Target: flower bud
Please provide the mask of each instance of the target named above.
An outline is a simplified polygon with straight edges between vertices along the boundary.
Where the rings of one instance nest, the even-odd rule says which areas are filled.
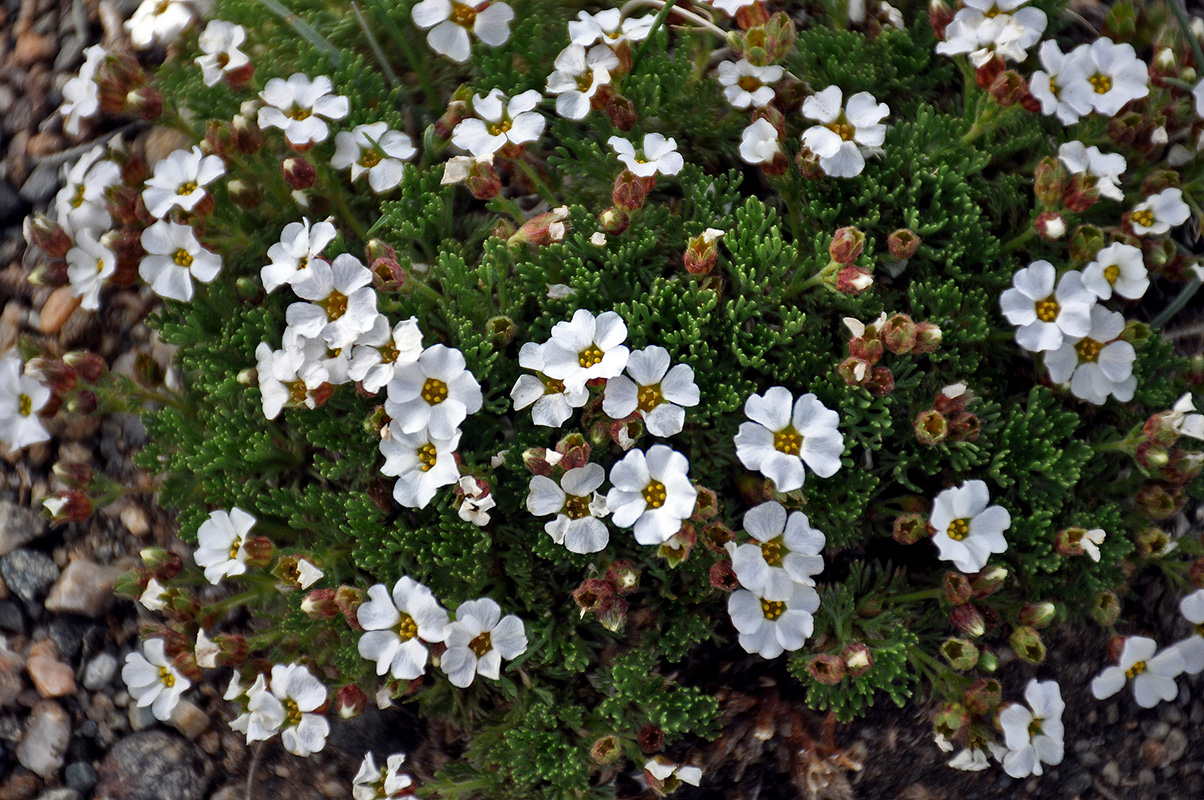
[[[599,216],[599,224],[605,233],[614,236],[619,235],[626,231],[629,225],[629,218],[627,214],[616,207],[610,207],[603,211]]]
[[[1010,106],[1020,102],[1027,97],[1029,93],[1028,84],[1020,74],[1013,70],[1008,69],[1000,72],[990,85],[989,92],[992,98],[1001,106]]]
[[[982,678],[975,681],[963,694],[963,703],[969,712],[978,716],[987,716],[1000,705],[1002,698],[1002,689],[999,681],[993,678]]]
[[[855,296],[860,294],[872,286],[874,281],[871,273],[859,267],[845,266],[837,273],[835,290],[840,293]]]
[[[1008,576],[1008,570],[1004,567],[992,564],[976,575],[969,578],[974,598],[984,598],[992,595],[1002,587]]]
[[[1033,664],[1039,664],[1044,661],[1046,653],[1045,647],[1038,631],[1032,627],[1022,625],[1015,629],[1009,639],[1009,644],[1016,655],[1023,661]]]
[[[900,313],[891,316],[884,324],[881,334],[881,339],[886,348],[896,354],[905,354],[911,352],[916,343],[916,326],[911,317],[905,314]]]
[[[977,664],[979,656],[979,650],[973,643],[965,639],[951,637],[940,646],[940,653],[953,670],[961,672],[971,669]]]
[[[273,543],[265,536],[255,536],[247,538],[243,545],[243,551],[245,555],[245,564],[252,568],[265,568],[270,564],[273,553]]]
[[[23,231],[25,239],[28,244],[39,248],[52,258],[63,258],[72,246],[71,238],[62,226],[40,213],[36,213],[23,221]]]
[[[1097,203],[1100,197],[1100,193],[1097,180],[1093,177],[1082,174],[1076,174],[1071,177],[1065,189],[1062,200],[1066,208],[1073,213],[1083,213]]]
[[[894,390],[895,386],[893,374],[889,368],[879,366],[872,369],[869,381],[866,382],[865,387],[874,397],[882,397]]]
[[[1090,262],[1103,247],[1105,243],[1103,233],[1098,227],[1091,225],[1079,225],[1072,234],[1069,244],[1069,249],[1072,259],[1078,262]]]
[[[177,576],[183,570],[183,559],[178,553],[157,547],[144,548],[140,553],[144,565],[159,582],[166,582]]]
[[[345,719],[350,719],[361,715],[366,708],[368,699],[364,691],[355,685],[348,685],[339,688],[336,693],[335,704],[339,717]]]
[[[934,446],[945,440],[949,433],[948,422],[944,415],[934,409],[921,412],[915,419],[913,425],[917,441],[925,445]]]
[[[980,67],[976,68],[975,73],[976,82],[980,89],[988,90],[998,77],[1004,72],[1006,65],[1002,58],[996,55]]]
[[[85,489],[92,479],[93,473],[89,465],[79,462],[68,462],[58,461],[52,467],[52,473],[61,481],[71,488],[76,489]]]
[[[937,395],[934,401],[934,409],[947,416],[951,416],[961,411],[976,398],[975,394],[962,383],[945,386]]]
[[[977,440],[981,432],[981,419],[976,415],[965,411],[954,415],[949,421],[949,437],[955,441],[965,441],[972,442]]]
[[[314,167],[305,157],[295,156],[285,159],[282,163],[282,172],[284,180],[292,189],[301,191],[311,188],[316,181],[316,171]]]
[[[917,513],[907,513],[896,517],[892,529],[892,536],[894,540],[904,545],[913,544],[929,536],[927,516]]]
[[[993,673],[999,668],[999,661],[997,655],[988,649],[984,648],[979,659],[978,668],[983,671],[989,673]]]
[[[703,528],[700,534],[700,539],[707,550],[718,553],[725,553],[725,545],[735,540],[735,533],[721,522],[712,522]]]
[[[522,244],[528,244],[535,247],[540,247],[563,241],[565,235],[568,228],[566,221],[569,216],[569,210],[567,206],[561,206],[550,211],[536,216],[524,223],[514,235],[509,238],[508,245],[512,247]]]
[[[244,636],[237,634],[218,634],[213,638],[219,649],[216,659],[218,666],[238,667],[246,661],[248,654],[248,645]]]
[[[1204,589],[1204,556],[1193,562],[1189,572],[1189,580],[1192,586],[1198,589]]]
[[[625,625],[628,608],[627,600],[617,596],[613,601],[597,613],[599,622],[606,628],[613,632],[620,632]]]
[[[849,357],[837,367],[837,372],[849,386],[865,386],[873,377],[873,369],[870,363],[855,357]]]
[[[581,619],[589,613],[598,613],[615,601],[615,591],[608,581],[600,579],[587,579],[571,593],[578,606]]]
[[[69,284],[68,267],[64,260],[59,259],[49,262],[40,263],[28,274],[27,281],[34,286],[46,286],[56,288]]]
[[[143,594],[151,579],[149,572],[143,569],[134,569],[122,573],[115,580],[113,586],[113,593],[118,596],[132,600],[138,600]]]
[[[1170,459],[1167,448],[1147,440],[1137,445],[1134,454],[1135,460],[1143,467],[1149,470],[1160,470],[1168,464]]]
[[[807,663],[807,670],[814,680],[825,685],[836,685],[844,679],[846,672],[844,660],[839,656],[827,654],[821,654],[813,657]]]
[[[973,605],[967,603],[955,607],[950,615],[950,621],[953,626],[962,633],[972,638],[978,638],[984,635],[986,626],[982,613]]]
[[[132,114],[146,121],[154,120],[162,114],[163,104],[163,97],[161,93],[149,86],[141,86],[128,93],[126,100],[127,111]]]
[[[1068,177],[1067,172],[1059,160],[1048,155],[1038,163],[1034,172],[1034,193],[1041,206],[1056,207],[1062,200]]]
[[[1039,214],[1034,222],[1035,229],[1039,237],[1046,240],[1059,240],[1066,234],[1067,228],[1065,221],[1060,213],[1052,211],[1044,211]]]
[[[701,234],[691,238],[688,242],[683,259],[686,270],[691,274],[707,274],[712,270],[717,259],[717,241],[724,235],[724,231],[713,228],[708,228]]]
[[[1137,508],[1154,520],[1164,520],[1176,513],[1179,505],[1174,498],[1164,487],[1154,484],[1144,486],[1138,490],[1134,498]]]
[[[319,589],[310,591],[302,602],[300,607],[303,613],[315,620],[331,620],[340,614],[335,598],[335,589]]]
[[[969,578],[959,572],[948,571],[943,575],[942,590],[947,600],[954,606],[958,606],[968,603],[973,596],[973,589]]]
[[[836,231],[829,247],[829,253],[832,260],[844,265],[851,265],[863,253],[865,237],[857,228],[849,226],[840,228]]]
[[[249,118],[240,114],[234,117],[231,124],[233,129],[235,145],[240,152],[247,154],[252,154],[258,151],[262,145],[262,134],[253,116]]]
[[[631,130],[639,119],[638,114],[631,100],[618,94],[613,94],[602,109],[612,124],[621,131],[626,132]]]
[[[670,567],[676,567],[688,559],[690,553],[696,543],[697,537],[695,526],[688,522],[684,522],[678,532],[671,537],[658,547],[658,555],[666,560]]]
[[[708,575],[711,586],[725,592],[731,592],[739,587],[739,582],[734,572],[732,563],[729,558],[715,562],[710,569]]]
[[[1170,452],[1167,465],[1161,470],[1161,477],[1172,485],[1183,487],[1192,482],[1204,469],[1204,452],[1192,451],[1177,448]]]
[[[600,738],[591,746],[590,754],[595,763],[604,766],[614,763],[622,756],[622,750],[619,741],[615,735],[611,734]]]
[[[63,524],[71,522],[83,522],[89,517],[92,511],[92,501],[80,490],[69,490],[64,492],[58,492],[42,500],[42,505],[49,513],[51,521],[56,524]]]
[[[469,115],[469,108],[467,103],[458,99],[452,99],[443,115],[434,123],[434,134],[438,139],[446,141],[450,140],[455,127]]]
[[[1089,613],[1096,622],[1105,627],[1113,625],[1118,618],[1121,610],[1119,601],[1116,595],[1111,592],[1104,591],[1098,593],[1093,599],[1089,607]]]
[[[869,325],[864,328],[863,334],[850,339],[848,343],[848,349],[850,356],[863,361],[867,363],[867,367],[876,364],[884,354],[885,347],[875,325]]]
[[[553,468],[560,462],[562,457],[559,453],[542,448],[529,448],[523,452],[522,457],[524,464],[532,474],[537,475],[550,476],[553,472]]]
[[[345,621],[351,629],[358,631],[364,630],[358,621],[358,608],[366,601],[366,593],[360,588],[347,585],[340,585],[335,594],[335,602]]]
[[[1049,602],[1027,604],[1021,608],[1019,617],[1021,624],[1040,630],[1048,626],[1055,618],[1058,611],[1054,604]]]
[[[954,9],[944,0],[930,0],[928,9],[929,19],[938,39],[944,39],[946,34],[946,29],[953,19],[955,15]]]
[[[872,669],[874,663],[871,650],[868,646],[860,642],[854,642],[847,645],[842,651],[841,657],[848,675],[855,677],[860,677]]]
[[[942,330],[932,322],[921,322],[916,325],[916,343],[912,353],[916,355],[925,355],[936,351],[942,340]]]
[[[61,360],[39,357],[30,358],[25,367],[25,372],[38,380],[57,393],[64,394],[72,391],[77,387],[79,375],[77,371]]]
[[[648,179],[641,178],[636,176],[628,170],[624,169],[616,178],[612,192],[612,200],[616,209],[627,214],[642,207],[646,196],[651,186],[648,181],[652,181],[654,186],[655,177]]]
[[[894,231],[888,238],[888,249],[894,258],[903,260],[910,259],[917,251],[922,241],[912,230],[905,228],[901,228]]]

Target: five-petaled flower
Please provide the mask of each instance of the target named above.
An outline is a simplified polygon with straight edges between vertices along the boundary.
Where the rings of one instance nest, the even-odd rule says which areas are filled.
[[[260,99],[266,104],[258,110],[258,123],[261,128],[276,128],[282,130],[289,145],[301,151],[326,140],[329,132],[326,120],[341,120],[349,114],[349,101],[347,97],[333,94],[333,84],[327,76],[321,75],[311,80],[305,74],[295,73],[287,79],[271,78],[260,93]]]
[[[449,627],[446,641],[447,649],[442,656],[440,664],[452,685],[462,688],[469,687],[477,675],[496,680],[499,676],[502,659],[513,659],[526,651],[528,642],[522,621],[515,615],[502,616],[500,606],[490,598],[464,601],[455,611],[455,620]]]
[[[1179,688],[1174,679],[1185,670],[1183,654],[1175,647],[1166,648],[1159,654],[1155,640],[1146,637],[1134,636],[1125,639],[1118,665],[1105,668],[1091,683],[1091,692],[1096,699],[1105,699],[1119,692],[1128,681],[1132,680],[1134,697],[1142,708],[1151,708],[1161,701],[1173,701],[1178,695]]]
[[[1025,698],[1029,707],[1019,704],[1009,704],[999,714],[999,724],[1003,731],[1008,752],[1002,758],[1005,771],[1014,778],[1024,778],[1030,775],[1042,775],[1042,763],[1053,766],[1061,763],[1064,753],[1062,714],[1065,707],[1058,684],[1054,681],[1039,682],[1032,678],[1025,688]]]
[[[745,403],[745,412],[751,421],[742,423],[734,440],[737,457],[746,468],[760,472],[773,481],[780,492],[788,492],[801,488],[805,478],[804,465],[820,477],[829,477],[839,470],[844,449],[844,438],[838,429],[839,417],[837,413],[823,405],[813,393],[805,394],[796,401],[788,389],[777,385],[767,390],[764,395],[752,394]]]
[[[192,684],[175,667],[165,653],[164,639],[153,638],[144,642],[143,653],[132,652],[127,655],[122,671],[122,677],[136,706],[142,708],[150,706],[154,717],[161,721],[168,721],[182,694]]]
[[[485,44],[494,47],[504,44],[510,37],[510,24],[514,17],[514,11],[504,2],[462,3],[452,0],[423,0],[412,7],[411,15],[415,25],[422,29],[430,29],[426,39],[432,49],[458,63],[465,63],[471,55],[470,31]]]
[[[842,108],[843,93],[839,87],[831,86],[805,99],[802,109],[803,116],[821,123],[805,130],[802,135],[803,144],[819,158],[819,164],[824,173],[833,177],[853,177],[860,174],[864,168],[866,154],[878,152],[885,139],[886,125],[881,122],[889,113],[889,107],[884,103],[879,103],[869,92],[860,92],[851,96]]]
[[[375,584],[368,589],[369,600],[357,608],[357,619],[365,631],[357,644],[361,657],[376,662],[377,675],[391,674],[394,679],[412,680],[424,674],[429,652],[425,643],[442,642],[447,638],[449,615],[439,604],[430,589],[404,575],[395,583],[391,595],[385,584]]]
[[[203,570],[207,580],[216,586],[223,578],[244,574],[247,568],[245,544],[249,533],[256,523],[256,518],[241,508],[232,507],[230,511],[214,510],[197,530],[198,548],[194,554],[195,561]]]
[[[987,484],[980,480],[970,480],[957,487],[946,489],[936,496],[929,524],[934,530],[933,541],[938,548],[940,560],[951,561],[963,573],[973,573],[983,569],[991,553],[1004,553],[1007,549],[1007,542],[1002,532],[1011,526],[1011,515],[1005,507],[989,504],[990,500]]]

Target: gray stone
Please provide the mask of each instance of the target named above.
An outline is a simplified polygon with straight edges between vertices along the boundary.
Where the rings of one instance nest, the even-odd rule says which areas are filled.
[[[117,565],[101,565],[87,559],[76,558],[69,563],[47,597],[44,607],[53,612],[68,612],[96,618],[106,611],[113,599],[113,583],[125,570]]]
[[[16,634],[25,634],[27,630],[27,622],[19,604],[11,600],[0,600],[0,630]]]
[[[6,180],[0,180],[0,224],[11,221],[20,219],[26,212],[28,205],[16,190]]]
[[[1117,761],[1109,761],[1100,772],[1100,778],[1106,783],[1113,786],[1119,785],[1120,779],[1120,769]]]
[[[46,780],[50,780],[62,767],[71,732],[70,718],[57,702],[46,700],[34,707],[27,725],[25,734],[17,750],[17,760],[23,766]]]
[[[38,800],[81,800],[81,794],[73,788],[59,788],[47,791],[38,796]]]
[[[99,781],[93,796],[93,800],[202,800],[209,784],[204,755],[198,748],[177,735],[159,730],[135,733],[119,741],[109,752],[98,768]]]
[[[47,626],[48,637],[55,643],[60,659],[73,664],[81,649],[84,638],[94,629],[102,630],[97,624],[90,619],[73,614],[57,614],[51,618]]]
[[[97,773],[90,764],[83,762],[77,762],[68,765],[64,773],[64,780],[69,787],[81,793],[89,791],[98,781]]]
[[[1170,726],[1166,721],[1158,720],[1148,725],[1146,732],[1150,738],[1161,741],[1165,739],[1170,730]]]
[[[131,729],[136,732],[143,731],[156,725],[157,721],[153,714],[152,709],[148,706],[143,707],[131,704],[128,709],[128,718]]]
[[[36,206],[44,204],[56,193],[60,186],[60,179],[59,168],[49,162],[37,165],[21,187],[19,194],[28,202]]]
[[[1179,729],[1173,729],[1168,734],[1165,739],[1164,743],[1167,749],[1166,756],[1167,763],[1173,763],[1179,760],[1186,752],[1188,745],[1188,741],[1187,737],[1183,731]]]
[[[39,606],[49,590],[59,575],[59,571],[53,560],[45,553],[22,548],[17,548],[0,559],[0,575],[11,590],[29,606]]]
[[[0,500],[0,556],[3,556],[43,535],[49,527],[41,515],[29,509],[7,500]],[[4,209],[0,208],[0,218]],[[0,206],[4,205],[0,197]]]
[[[101,690],[111,682],[117,671],[118,663],[116,658],[108,653],[101,653],[88,661],[83,671],[82,682],[86,689],[93,691]]]
[[[1088,790],[1094,781],[1090,772],[1082,771],[1074,774],[1067,780],[1062,789],[1066,796],[1069,797],[1080,795]]]

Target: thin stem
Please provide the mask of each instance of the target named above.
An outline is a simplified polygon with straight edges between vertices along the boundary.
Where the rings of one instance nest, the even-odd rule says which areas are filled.
[[[676,0],[668,0],[661,8],[654,20],[648,34],[632,56],[632,69],[634,72],[634,66],[642,57],[650,45],[656,32],[675,5]],[[642,4],[654,5],[660,0],[634,0]],[[622,10],[623,17],[627,15],[629,7],[634,7],[632,3],[628,3]]]
[[[1035,224],[1031,224],[1021,233],[1003,245],[1001,251],[1005,253],[1013,251],[1024,245],[1036,235],[1036,228]]]
[[[394,88],[397,84],[397,77],[388,61],[384,52],[356,3],[352,2],[350,6],[365,35],[370,48],[381,66],[383,74],[390,89]]]
[[[925,600],[936,599],[940,598],[944,591],[938,587],[927,589],[888,598],[887,603],[892,605],[896,605]]]
[[[433,115],[438,117],[442,112],[440,96],[435,87],[426,69],[426,64],[432,61],[430,57],[423,59],[416,54],[410,40],[389,15],[382,0],[370,0],[394,41],[401,49],[412,70],[418,77],[430,108]]]
[[[529,164],[520,158],[513,160],[532,183],[542,198],[547,201],[550,205],[555,206],[559,202],[556,196],[543,180],[536,170]]]
[[[275,0],[258,0],[263,6],[278,16],[301,37],[313,44],[328,57],[334,67],[338,68],[341,64],[341,55],[338,49],[295,13]]]
[[[1197,69],[1204,69],[1204,51],[1192,31],[1182,0],[1169,0],[1169,4],[1191,48]]]
[[[1197,275],[1190,280],[1183,288],[1178,296],[1160,313],[1150,323],[1151,328],[1159,328],[1168,321],[1189,302],[1199,289],[1201,285],[1201,278]]]

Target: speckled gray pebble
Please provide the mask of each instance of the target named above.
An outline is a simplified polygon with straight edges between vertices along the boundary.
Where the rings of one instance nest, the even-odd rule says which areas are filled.
[[[98,779],[97,773],[89,763],[77,762],[67,766],[64,775],[65,781],[69,787],[79,792],[87,792],[95,785]]]
[[[40,605],[50,588],[59,576],[59,570],[52,559],[44,553],[19,547],[0,559],[0,574],[11,591],[22,599],[27,605]]]
[[[116,673],[118,664],[116,658],[108,653],[101,653],[90,660],[85,667],[82,678],[83,686],[92,691],[97,691],[108,685]]]

